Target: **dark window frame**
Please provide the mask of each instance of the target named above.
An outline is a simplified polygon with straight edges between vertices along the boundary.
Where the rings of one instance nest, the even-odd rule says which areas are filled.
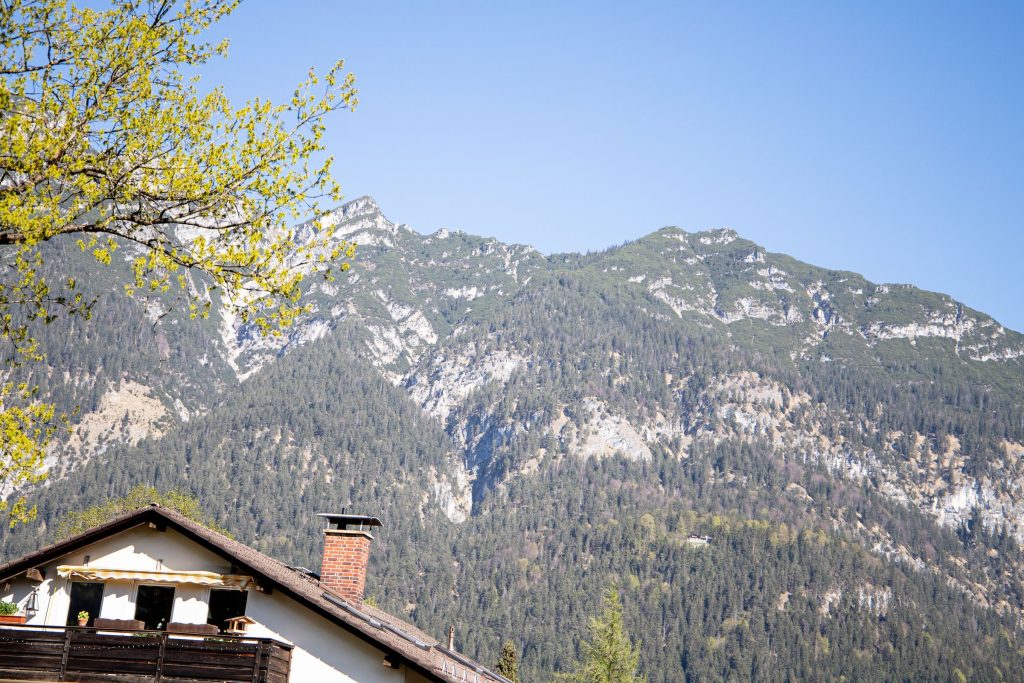
[[[135,619],[143,621],[147,630],[166,630],[173,616],[174,602],[177,596],[176,585],[160,584],[140,583],[135,587],[134,605],[135,609],[134,614]],[[140,615],[139,611],[140,607],[140,593],[143,589],[150,589],[169,590],[170,594],[169,605],[165,620],[161,626],[159,620],[153,626],[153,620],[144,618],[146,614]]]
[[[211,587],[207,601],[207,624],[212,624],[217,626],[223,634],[226,627],[226,619],[238,616],[245,616],[248,604],[248,591],[227,588],[223,589]],[[239,614],[227,613],[238,611],[229,609],[225,610],[223,619],[215,618],[219,616],[214,614],[214,593],[230,597],[234,595],[238,595],[238,599],[241,603],[241,611]]]
[[[105,590],[105,583],[94,581],[71,581],[68,590],[69,597],[68,612],[65,626],[78,626],[77,613],[83,610],[90,612],[87,626],[92,627],[95,619],[100,616]],[[80,595],[76,598],[76,587],[80,587],[80,592],[85,586],[94,587],[99,587],[99,594],[98,601]]]

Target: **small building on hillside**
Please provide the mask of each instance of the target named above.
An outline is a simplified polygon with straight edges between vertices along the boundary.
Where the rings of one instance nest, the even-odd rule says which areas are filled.
[[[166,508],[154,504],[0,566],[0,599],[17,604],[25,623],[0,625],[0,680],[36,680],[136,682],[249,681],[261,683],[444,682],[509,683],[503,678],[405,622],[362,602],[373,528],[381,524],[375,517],[327,514],[321,572],[290,567]]]

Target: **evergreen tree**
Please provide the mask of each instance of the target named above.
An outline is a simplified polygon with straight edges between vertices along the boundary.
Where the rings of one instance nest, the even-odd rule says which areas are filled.
[[[623,624],[622,607],[618,591],[615,587],[607,587],[603,597],[603,609],[601,615],[590,620],[591,642],[583,643],[584,659],[577,667],[576,671],[567,676],[566,680],[576,683],[646,683],[646,676],[638,675],[640,648],[632,644]]]
[[[865,340],[859,331],[923,321],[944,302],[927,293],[895,288],[888,294],[847,273],[833,273],[768,255],[791,279],[792,291],[749,288],[765,264],[746,264],[751,243],[712,244],[659,234],[599,255],[547,259],[462,234],[434,240],[388,227],[387,243],[362,245],[360,259],[375,267],[338,291],[309,288],[317,312],[299,322],[286,348],[233,346],[258,333],[219,316],[193,324],[175,310],[154,326],[140,300],[119,296],[118,273],[98,268],[80,287],[109,296],[88,321],[65,316],[39,330],[48,372],[23,366],[21,379],[40,385],[41,401],[81,407],[86,428],[119,393],[118,406],[148,387],[167,409],[158,422],[130,427],[149,436],[135,444],[115,414],[85,438],[66,439],[47,485],[28,491],[45,525],[0,526],[0,557],[7,560],[41,547],[64,514],[125,494],[137,483],[186,491],[240,540],[290,565],[318,566],[323,539],[314,513],[350,505],[383,518],[386,526],[375,540],[367,589],[386,610],[437,636],[455,621],[465,624],[459,650],[479,661],[496,662],[505,637],[515,637],[521,679],[543,681],[583,660],[589,617],[601,614],[602,587],[617,576],[628,628],[650,683],[831,680],[1000,681],[1024,669],[1024,556],[1016,539],[1023,527],[1013,516],[976,518],[963,538],[937,518],[931,502],[979,479],[1008,503],[1018,499],[1017,444],[1024,443],[1024,357],[978,362],[955,355],[952,340],[936,338]],[[656,274],[679,284],[751,298],[784,293],[805,319],[784,326],[756,320],[725,322],[692,310],[677,314],[648,289]],[[583,455],[584,432],[610,420],[648,433],[649,456]],[[398,306],[419,311],[437,335],[436,344],[407,349],[392,360],[378,355]],[[819,302],[808,293],[821,280],[832,294],[828,305],[851,326],[835,325],[807,359],[799,356]],[[52,273],[80,272],[92,255],[53,246]],[[348,208],[339,231],[350,235],[366,220],[387,225],[374,208]],[[475,371],[513,360],[522,361],[510,375],[477,383]],[[1008,330],[998,336],[1013,348],[1024,347],[1024,337]],[[443,294],[475,287],[488,293],[471,299]],[[320,338],[301,333],[306,322],[331,329]],[[870,478],[851,476],[863,462],[877,463]],[[458,490],[465,507],[449,506]]]
[[[496,666],[496,672],[514,683],[520,683],[518,668],[518,658],[514,641],[510,640],[506,640],[503,645]]]

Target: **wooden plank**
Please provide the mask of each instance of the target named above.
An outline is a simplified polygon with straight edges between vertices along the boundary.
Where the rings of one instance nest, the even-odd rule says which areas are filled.
[[[68,660],[68,666],[70,667],[76,662],[87,662],[95,660],[130,663],[135,662],[147,662],[155,667],[158,660],[154,653],[148,652],[138,652],[109,649],[111,650],[94,649],[87,651],[72,651]]]
[[[83,645],[76,643],[71,646],[71,652],[72,656],[80,655],[87,656],[91,653],[101,652],[110,655],[118,653],[123,653],[126,659],[137,659],[141,657],[148,657],[155,661],[158,657],[159,651],[157,647],[146,646],[135,646],[125,645],[115,646],[93,645]]]
[[[259,645],[259,649],[258,653],[254,659],[251,678],[252,683],[258,683],[262,680],[260,674],[264,659],[268,657],[269,653],[266,644],[261,642]]]
[[[279,658],[283,659],[286,661],[290,661],[291,657],[291,649],[282,647],[277,643],[271,643],[271,651],[273,656]]]
[[[26,647],[31,647],[39,649],[49,649],[56,652],[62,651],[63,647],[63,641],[58,641],[27,639],[18,641],[8,640],[0,640],[0,650],[14,650]]]
[[[215,664],[224,663],[233,666],[252,668],[253,654],[249,652],[166,652],[164,656],[164,661],[179,661],[186,664],[190,661],[196,661],[200,664]]]
[[[44,640],[63,641],[64,631],[45,631],[27,627],[8,628],[0,627],[0,640],[13,639],[18,640],[27,638]]]
[[[4,653],[0,654],[0,668],[26,668],[32,670],[36,670],[58,672],[62,661],[60,654],[41,657],[37,654],[17,652],[18,653]]]
[[[147,634],[141,635],[116,634],[89,632],[76,632],[73,639],[75,644],[114,646],[119,645],[136,646],[151,645],[155,651],[159,646],[160,639],[158,635],[151,635]]]
[[[0,641],[0,653],[5,652],[28,651],[43,654],[50,653],[60,655],[63,651],[63,643],[33,641],[29,641],[14,643],[4,642]]]
[[[207,640],[191,641],[172,639],[168,646],[168,652],[184,653],[207,652],[230,654],[244,654],[250,656],[254,655],[258,650],[257,645],[246,643],[222,642]]]
[[[161,635],[159,648],[158,659],[155,672],[155,679],[156,683],[161,683],[165,661],[165,655],[168,642],[168,637],[166,633]]]
[[[158,660],[158,652],[156,649],[144,648],[106,648],[92,646],[94,647],[81,648],[73,647],[69,656],[72,658],[86,658],[99,656],[105,658],[122,658],[127,661],[142,660],[147,660],[155,662]]]
[[[8,648],[0,643],[0,658],[8,654],[16,655],[19,654],[29,654],[44,659],[54,657],[59,661],[62,657],[63,653],[63,648],[52,644],[40,645],[22,645]]]
[[[49,644],[43,645],[20,645],[9,648],[0,643],[0,661],[3,661],[4,656],[10,654],[14,655],[27,654],[35,656],[41,659],[52,657],[56,658],[59,663],[63,653],[63,648]]]
[[[72,672],[118,673],[145,674],[153,677],[156,667],[156,661],[134,661],[99,659],[91,659],[89,660],[75,660],[69,661],[66,667],[67,674],[65,679],[72,680]]]
[[[54,681],[56,675],[53,671],[47,672],[28,671],[23,669],[8,669],[0,668],[0,680],[33,680]]]
[[[272,659],[268,668],[268,671],[272,673],[281,673],[286,675],[290,673],[290,663],[281,661],[277,659]]]
[[[216,667],[233,670],[252,670],[252,658],[238,659],[219,657],[209,657],[211,658],[195,659],[190,660],[186,659],[174,661],[167,660],[165,665],[177,668],[186,668],[190,666]]]
[[[77,683],[152,683],[153,679],[152,675],[129,673],[114,674],[81,671],[83,672],[69,672],[67,681]],[[180,677],[169,672],[163,678],[163,683],[198,683],[202,681],[221,681],[233,683],[245,683],[251,680],[246,672],[243,676],[238,678],[225,676],[219,672],[209,675],[203,675],[203,672],[189,672]],[[0,669],[0,680],[55,681],[55,672],[28,671],[23,669]],[[261,680],[261,683],[288,683],[288,677],[274,673]]]
[[[79,673],[70,674],[67,680],[71,683],[153,683],[153,675],[99,673],[89,672],[77,672]]]
[[[249,661],[257,654],[253,652],[224,650],[216,649],[196,649],[186,650],[168,650],[166,653],[166,658],[174,661],[191,661],[197,658],[208,658],[213,657],[230,661],[243,659]]]
[[[2,624],[0,627],[0,633],[10,634],[11,633],[48,633],[58,635],[62,635],[64,628],[62,627],[43,626],[30,624]]]
[[[232,669],[207,665],[184,665],[167,663],[165,667],[165,673],[167,678],[182,678],[200,680],[210,680],[240,682],[252,681],[252,669]]]
[[[65,629],[64,634],[62,655],[62,659],[58,673],[59,677],[59,681],[65,681],[66,665],[71,646],[71,641],[73,632]]]

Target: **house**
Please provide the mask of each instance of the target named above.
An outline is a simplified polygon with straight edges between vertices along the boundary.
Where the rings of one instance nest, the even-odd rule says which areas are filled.
[[[453,681],[479,683],[509,683],[506,679],[475,662],[410,625],[363,602],[372,532],[381,522],[373,517],[325,513],[324,548],[320,575],[303,568],[290,567],[156,503],[121,516],[61,542],[0,565],[0,598],[17,604],[26,617],[24,625],[0,625],[0,680],[124,681],[232,681],[317,683]],[[84,626],[78,626],[79,612],[89,612]]]

